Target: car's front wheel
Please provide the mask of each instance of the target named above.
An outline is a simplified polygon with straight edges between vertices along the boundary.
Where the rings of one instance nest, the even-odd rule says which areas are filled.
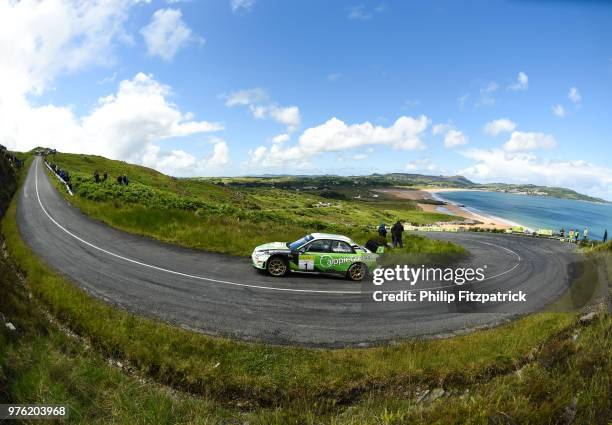
[[[365,277],[367,273],[367,269],[364,263],[356,263],[352,265],[351,265],[349,269],[348,268],[347,276],[350,280],[355,281],[361,281]]]
[[[269,259],[267,263],[266,268],[269,274],[276,277],[284,276],[288,270],[288,266],[286,260],[279,256],[277,256]]]

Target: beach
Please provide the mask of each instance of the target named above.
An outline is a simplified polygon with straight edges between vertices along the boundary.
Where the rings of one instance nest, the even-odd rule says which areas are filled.
[[[393,188],[391,189],[379,189],[378,192],[384,193],[402,199],[406,199],[416,201],[418,206],[424,211],[429,212],[446,213],[465,218],[473,223],[466,223],[471,227],[475,227],[487,229],[499,229],[501,230],[509,228],[517,224],[499,218],[478,213],[468,210],[467,208],[440,198],[435,194],[450,191],[473,191],[473,189],[441,188],[431,189],[409,189]],[[418,201],[439,200],[445,202],[445,205],[437,205]]]

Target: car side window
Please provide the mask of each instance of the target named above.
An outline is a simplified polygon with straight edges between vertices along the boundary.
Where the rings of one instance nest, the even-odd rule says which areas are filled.
[[[345,242],[341,241],[333,241],[332,244],[332,252],[335,253],[353,253],[353,250],[350,245]]]
[[[331,241],[327,240],[318,240],[311,242],[306,248],[306,252],[319,253],[326,253],[330,252]]]

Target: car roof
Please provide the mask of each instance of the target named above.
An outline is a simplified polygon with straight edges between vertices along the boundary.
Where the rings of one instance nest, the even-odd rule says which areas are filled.
[[[351,239],[345,236],[336,234],[322,233],[312,233],[311,235],[316,239],[329,239],[338,240],[346,242],[350,244],[354,243]]]

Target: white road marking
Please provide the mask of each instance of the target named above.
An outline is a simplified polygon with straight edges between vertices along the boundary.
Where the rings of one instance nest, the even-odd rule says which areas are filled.
[[[168,269],[134,260],[109,251],[93,244],[72,233],[56,221],[47,211],[43,205],[39,194],[38,185],[38,172],[40,159],[37,159],[35,173],[35,189],[39,205],[46,216],[61,230],[73,238],[88,246],[106,254],[134,264],[171,274],[204,281],[254,289],[300,293],[315,293],[328,294],[351,295],[358,295],[371,292],[355,291],[338,291],[322,290],[282,288],[264,286],[232,282],[199,276]],[[515,264],[512,268],[496,275],[484,279],[483,281],[492,279],[506,274],[517,268],[520,264],[521,258],[517,253],[507,248],[491,243],[480,241],[475,241],[477,242],[497,247],[507,251],[515,255],[518,259],[519,263]],[[434,290],[458,286],[454,284],[452,285],[430,288],[421,288],[421,289]],[[409,289],[406,291],[415,291],[420,289]],[[398,292],[397,289],[392,291],[382,291],[385,292]]]

